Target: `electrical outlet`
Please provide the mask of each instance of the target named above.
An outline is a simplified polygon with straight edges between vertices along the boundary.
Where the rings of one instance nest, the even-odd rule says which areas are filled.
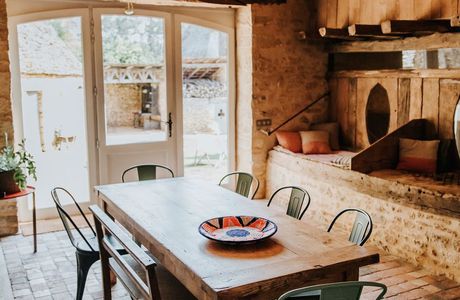
[[[256,120],[256,126],[259,127],[266,127],[271,126],[272,122],[271,123],[271,119],[258,119],[260,120]]]

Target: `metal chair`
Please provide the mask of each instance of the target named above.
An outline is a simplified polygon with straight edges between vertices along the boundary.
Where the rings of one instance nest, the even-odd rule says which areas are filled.
[[[330,232],[336,221],[341,215],[347,212],[354,211],[357,213],[349,238],[349,241],[358,245],[363,246],[370,236],[372,232],[373,226],[372,220],[369,214],[363,210],[354,208],[349,208],[342,211],[334,218],[329,227],[327,231]]]
[[[96,237],[96,233],[77,202],[71,193],[62,187],[57,187],[50,191],[60,217],[71,243],[76,248],[77,274],[77,288],[76,299],[78,300],[82,299],[87,276],[90,268],[99,258],[99,249]],[[74,203],[79,212],[86,222],[91,231],[91,235],[89,238],[83,234],[66,210],[62,206],[58,193],[63,193],[69,197]],[[79,235],[80,239],[75,238],[72,230],[72,226]],[[120,253],[125,253],[124,250],[119,249]]]
[[[104,292],[104,299],[111,300],[110,270],[114,273],[125,287],[133,299],[177,299],[186,300],[195,298],[173,275],[160,265],[140,247],[136,245],[120,227],[106,214],[97,205],[93,205],[89,208],[93,213],[101,256],[102,275]],[[126,251],[127,255],[121,255],[114,247],[111,239],[117,241]]]
[[[137,165],[129,168],[124,171],[122,175],[122,182],[125,182],[125,177],[127,173],[133,170],[137,170],[138,180],[140,181],[157,179],[157,169],[162,169],[170,173],[172,178],[174,178],[174,174],[172,170],[168,167],[163,165],[155,164],[148,164],[144,165]]]
[[[349,282],[341,282],[329,284],[324,284],[301,288],[290,291],[280,296],[278,300],[292,299],[299,300],[306,299],[333,300],[359,300],[364,287],[376,287],[382,290],[380,294],[374,299],[379,300],[383,298],[387,291],[387,287],[383,284],[375,282],[355,281],[351,281]]]
[[[219,185],[220,186],[221,186],[223,181],[229,177],[232,176],[236,176],[237,178],[235,192],[245,197],[248,197],[252,186],[254,181],[256,185],[256,186],[253,194],[251,198],[252,199],[253,199],[257,192],[259,188],[259,182],[257,178],[252,175],[248,173],[242,172],[233,172],[226,175],[220,180]]]
[[[309,194],[305,189],[295,186],[286,186],[280,188],[273,193],[268,202],[267,207],[269,207],[276,195],[281,191],[287,189],[291,189],[291,192],[287,209],[286,214],[292,217],[296,218],[300,220],[302,218],[309,206],[311,201],[311,198]],[[306,196],[308,196],[308,200],[303,210],[302,209],[303,204]]]

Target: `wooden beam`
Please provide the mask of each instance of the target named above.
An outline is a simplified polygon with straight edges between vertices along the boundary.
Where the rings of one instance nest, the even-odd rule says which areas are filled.
[[[385,34],[409,34],[420,33],[447,32],[452,31],[451,20],[444,19],[440,20],[388,20],[381,23],[381,31]]]
[[[348,32],[350,36],[359,37],[366,37],[384,39],[398,39],[399,37],[400,36],[384,35],[382,32],[381,26],[379,25],[361,24],[353,24],[348,27]]]
[[[347,29],[340,29],[334,28],[322,27],[318,29],[320,36],[324,38],[336,39],[349,40],[358,40],[357,38],[351,37],[350,36]]]
[[[460,16],[457,15],[457,16],[452,17],[450,21],[450,26],[455,27],[460,27]]]

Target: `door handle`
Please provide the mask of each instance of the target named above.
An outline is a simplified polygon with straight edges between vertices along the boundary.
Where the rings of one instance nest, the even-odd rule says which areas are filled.
[[[173,124],[172,119],[172,113],[169,113],[168,116],[168,120],[167,122],[163,121],[161,121],[165,124],[167,124],[168,128],[169,137],[172,137],[172,128]]]

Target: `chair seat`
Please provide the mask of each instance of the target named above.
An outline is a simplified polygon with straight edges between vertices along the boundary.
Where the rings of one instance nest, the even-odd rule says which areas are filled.
[[[159,264],[156,265],[155,272],[157,277],[161,298],[165,300],[172,300],[176,299],[185,300],[197,300],[178,279],[176,279],[166,268]],[[127,289],[130,290],[136,299],[141,299],[142,296],[131,278],[120,268],[118,264],[113,262],[113,258],[109,258],[110,265],[116,272]],[[142,267],[133,259],[131,255],[127,254],[122,256],[123,258],[143,281],[146,282],[146,274]]]

